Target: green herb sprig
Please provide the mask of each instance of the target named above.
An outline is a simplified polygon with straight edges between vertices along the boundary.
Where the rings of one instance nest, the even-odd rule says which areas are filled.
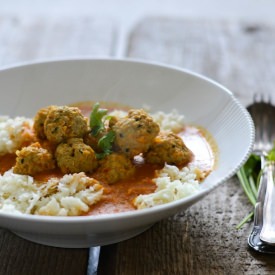
[[[100,138],[98,142],[98,147],[103,151],[100,153],[96,153],[96,155],[97,159],[101,159],[108,155],[112,153],[112,145],[114,141],[115,137],[115,135],[114,131],[109,131],[108,133],[101,138]]]
[[[100,105],[99,103],[95,103],[95,104],[90,115],[90,126],[92,135],[96,137],[103,129],[104,131],[104,121],[103,119],[106,115],[108,111],[107,109],[99,109]]]
[[[241,167],[237,173],[237,176],[246,195],[248,199],[253,206],[255,206],[257,198],[258,189],[261,167],[261,160],[260,156],[253,154],[248,158],[248,159],[246,163]],[[252,218],[254,214],[252,210],[237,226],[237,229],[239,229],[247,222]]]
[[[93,107],[92,111],[90,115],[90,122],[91,134],[95,137],[96,137],[102,132],[105,130],[105,123],[106,121],[111,119],[112,116],[107,116],[108,110],[99,108],[101,104],[97,103],[93,106]],[[115,132],[111,130],[101,137],[98,141],[98,146],[102,152],[100,153],[96,153],[96,155],[97,159],[101,159],[108,155],[112,153],[112,147],[115,137]]]

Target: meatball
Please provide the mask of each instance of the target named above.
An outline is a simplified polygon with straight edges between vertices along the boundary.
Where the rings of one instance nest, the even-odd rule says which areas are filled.
[[[97,162],[95,153],[93,149],[88,145],[84,144],[83,139],[79,138],[70,138],[66,143],[62,143],[57,146],[55,154],[56,160],[58,166],[64,174],[70,173],[87,172],[92,172],[97,166]]]
[[[43,108],[39,110],[36,114],[34,118],[34,122],[33,127],[37,137],[41,139],[46,139],[46,137],[44,129],[44,124],[47,117],[48,113],[50,109],[51,108],[55,106],[49,106],[44,108]]]
[[[55,168],[55,161],[52,154],[46,149],[42,148],[40,144],[37,142],[29,146],[25,147],[20,150],[19,149],[16,153],[17,157],[16,159],[16,163],[13,169],[13,172],[19,174],[30,175],[34,175],[40,172],[50,170]]]
[[[88,131],[88,127],[87,120],[81,113],[81,112],[77,107],[59,106],[50,108],[45,121],[44,125],[44,129],[46,137],[49,141],[57,144],[65,141],[71,138],[82,138],[87,131]]]
[[[115,133],[115,146],[119,148],[120,150],[130,158],[134,156],[147,151],[151,145],[154,139],[158,134],[160,129],[158,124],[154,122],[152,118],[143,110],[130,110],[127,116],[118,120],[112,127]]]
[[[107,156],[99,162],[99,167],[96,172],[97,175],[99,179],[104,181],[108,183],[108,184],[112,184],[120,180],[126,179],[132,176],[135,172],[135,167],[131,160],[121,153],[113,153]]]
[[[186,164],[191,161],[193,154],[186,146],[181,138],[175,134],[171,132],[167,132],[163,133],[160,133],[155,139],[152,145],[148,151],[144,156],[146,162],[154,164],[165,164],[163,163],[172,164],[178,166],[182,166]]]

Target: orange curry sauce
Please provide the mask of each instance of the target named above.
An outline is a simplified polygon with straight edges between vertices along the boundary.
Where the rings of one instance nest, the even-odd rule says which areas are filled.
[[[155,171],[164,167],[150,164],[146,164],[141,161],[136,161],[136,173],[132,178],[114,183],[115,184],[110,185],[101,181],[104,188],[104,194],[102,199],[96,204],[91,207],[89,212],[84,215],[92,215],[122,212],[127,211],[136,209],[135,208],[132,201],[136,197],[141,194],[148,194],[154,192],[156,188],[156,186],[152,179],[155,177]],[[204,171],[206,176],[212,171],[215,164],[215,146],[211,145],[210,144],[211,137],[207,135],[206,131],[196,127],[188,126],[179,134],[184,141],[187,147],[193,152],[194,156],[192,162],[199,168]],[[0,156],[0,173],[2,174],[11,168],[15,163],[15,155],[9,153],[8,155]],[[61,178],[63,176],[59,169],[56,169],[51,171],[38,174],[34,177],[35,180],[42,183],[47,181],[53,177]],[[84,103],[82,104],[73,104],[82,110],[83,115],[89,117],[91,110],[91,104]],[[96,173],[88,175],[97,179]],[[121,109],[126,110],[126,107]]]

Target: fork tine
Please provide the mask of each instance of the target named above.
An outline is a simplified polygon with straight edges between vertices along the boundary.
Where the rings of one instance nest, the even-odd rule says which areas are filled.
[[[270,94],[258,93],[254,93],[253,98],[253,103],[264,103],[271,104],[272,99]]]
[[[256,103],[264,101],[263,100],[263,94],[261,93],[255,93],[253,96],[253,103]]]

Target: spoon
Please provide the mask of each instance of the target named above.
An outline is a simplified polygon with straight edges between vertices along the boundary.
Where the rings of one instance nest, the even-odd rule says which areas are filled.
[[[101,247],[99,246],[95,246],[97,247],[90,247],[89,252],[88,264],[87,271],[87,275],[96,275],[98,272],[98,266],[99,262],[100,252]]]
[[[257,96],[255,96],[254,103],[247,108],[254,122],[256,132],[254,148],[254,153],[261,157],[262,175],[260,181],[257,200],[254,212],[254,223],[252,231],[248,239],[248,243],[250,247],[257,251],[265,253],[275,253],[275,221],[272,215],[275,210],[275,187],[274,182],[275,168],[274,163],[266,160],[267,152],[272,148],[275,137],[275,112],[275,108],[269,101],[264,103],[263,96],[260,96],[260,100],[257,100]]]

